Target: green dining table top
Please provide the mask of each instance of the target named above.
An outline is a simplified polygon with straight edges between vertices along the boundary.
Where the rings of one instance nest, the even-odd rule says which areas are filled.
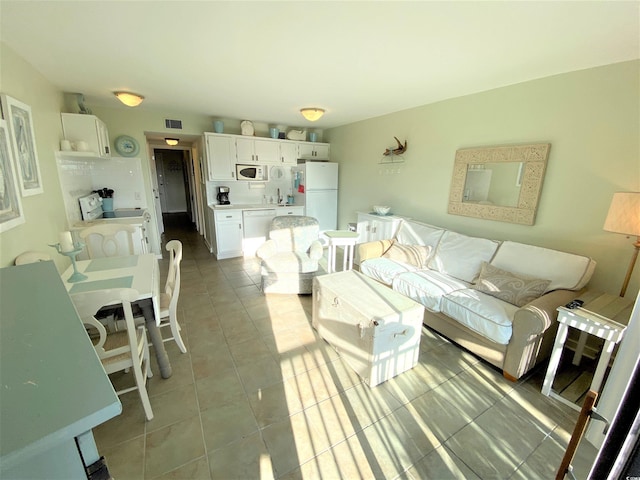
[[[13,466],[87,431],[121,413],[122,407],[80,320],[63,282],[52,261],[0,268],[0,472]]]

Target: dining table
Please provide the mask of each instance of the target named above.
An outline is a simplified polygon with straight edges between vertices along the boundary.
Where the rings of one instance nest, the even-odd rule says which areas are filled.
[[[103,257],[86,260],[78,260],[63,272],[61,276],[66,288],[72,299],[74,294],[102,289],[123,288],[131,288],[136,290],[139,296],[136,303],[144,315],[145,323],[156,357],[162,378],[169,378],[172,374],[172,369],[159,328],[160,322],[160,278],[158,260],[154,254],[138,254],[127,256]]]

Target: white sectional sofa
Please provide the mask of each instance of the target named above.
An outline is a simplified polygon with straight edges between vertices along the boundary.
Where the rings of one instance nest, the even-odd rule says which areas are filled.
[[[592,276],[596,263],[588,257],[510,241],[498,241],[468,236],[434,226],[412,221],[402,221],[393,239],[364,243],[358,246],[361,272],[426,306],[423,323],[494,365],[502,369],[505,377],[515,381],[549,355],[556,333],[556,308],[576,298]]]

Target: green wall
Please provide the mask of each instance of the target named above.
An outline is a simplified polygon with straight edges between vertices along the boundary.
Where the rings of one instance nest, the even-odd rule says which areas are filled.
[[[396,213],[472,235],[514,240],[592,256],[599,263],[591,287],[613,293],[618,292],[632,253],[632,239],[601,230],[614,191],[640,191],[640,61],[633,61],[555,76],[424,106],[324,131],[323,140],[331,143],[332,160],[340,162],[339,227],[356,220],[356,211],[370,211],[373,204],[389,204]],[[526,226],[448,215],[447,204],[454,156],[457,148],[532,142],[549,142],[552,146],[535,226]],[[70,111],[59,90],[4,44],[0,44],[0,91],[31,105],[44,187],[44,194],[22,198],[27,222],[0,235],[0,266],[11,265],[18,254],[30,249],[52,251],[46,244],[57,242],[59,232],[67,228],[54,154],[62,137],[59,112]],[[143,162],[147,162],[145,132],[172,133],[164,127],[164,118],[183,120],[182,134],[198,136],[205,131],[212,131],[213,116],[193,115],[177,111],[150,111],[117,105],[111,108],[89,106],[108,126],[111,142],[120,134],[132,135],[141,145]],[[394,167],[395,173],[384,174],[387,167],[378,164],[385,149],[395,144],[394,135],[409,145],[402,167]],[[640,267],[636,268],[626,297],[636,296],[640,285]],[[225,133],[239,133],[239,120],[225,120]],[[53,255],[59,269],[69,264],[66,258]],[[150,186],[149,171],[145,168],[145,184]]]
[[[591,256],[599,263],[591,287],[618,294],[633,251],[633,240],[622,235],[605,232],[602,228],[614,191],[640,191],[640,140],[639,136],[640,62],[632,61],[545,78],[424,106],[324,131],[325,140],[331,143],[332,160],[340,162],[339,211],[339,227],[356,220],[356,211],[371,211],[371,205],[390,205],[395,213],[472,235],[514,240]],[[446,213],[455,151],[459,148],[549,141],[551,149],[535,226],[524,226],[452,215]],[[409,141],[405,161],[396,173],[384,174],[388,167],[378,164],[385,149],[395,144],[394,136]],[[635,298],[640,284],[640,267],[638,265],[626,296]]]
[[[62,136],[60,114],[63,102],[63,95],[46,79],[4,44],[0,43],[0,91],[21,101],[31,107],[38,155],[44,192],[40,194],[21,198],[26,222],[0,234],[0,267],[12,265],[16,256],[27,250],[36,250],[50,253],[59,269],[65,268],[70,264],[69,259],[56,253],[48,244],[57,243],[61,231],[68,230],[67,223],[54,152],[59,150],[59,142]]]

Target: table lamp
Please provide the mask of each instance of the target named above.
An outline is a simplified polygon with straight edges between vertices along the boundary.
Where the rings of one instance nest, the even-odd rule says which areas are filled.
[[[637,259],[640,248],[640,192],[615,192],[603,227],[603,230],[637,237],[634,246],[635,250],[632,256],[620,293],[620,297],[624,297],[629,282]]]

